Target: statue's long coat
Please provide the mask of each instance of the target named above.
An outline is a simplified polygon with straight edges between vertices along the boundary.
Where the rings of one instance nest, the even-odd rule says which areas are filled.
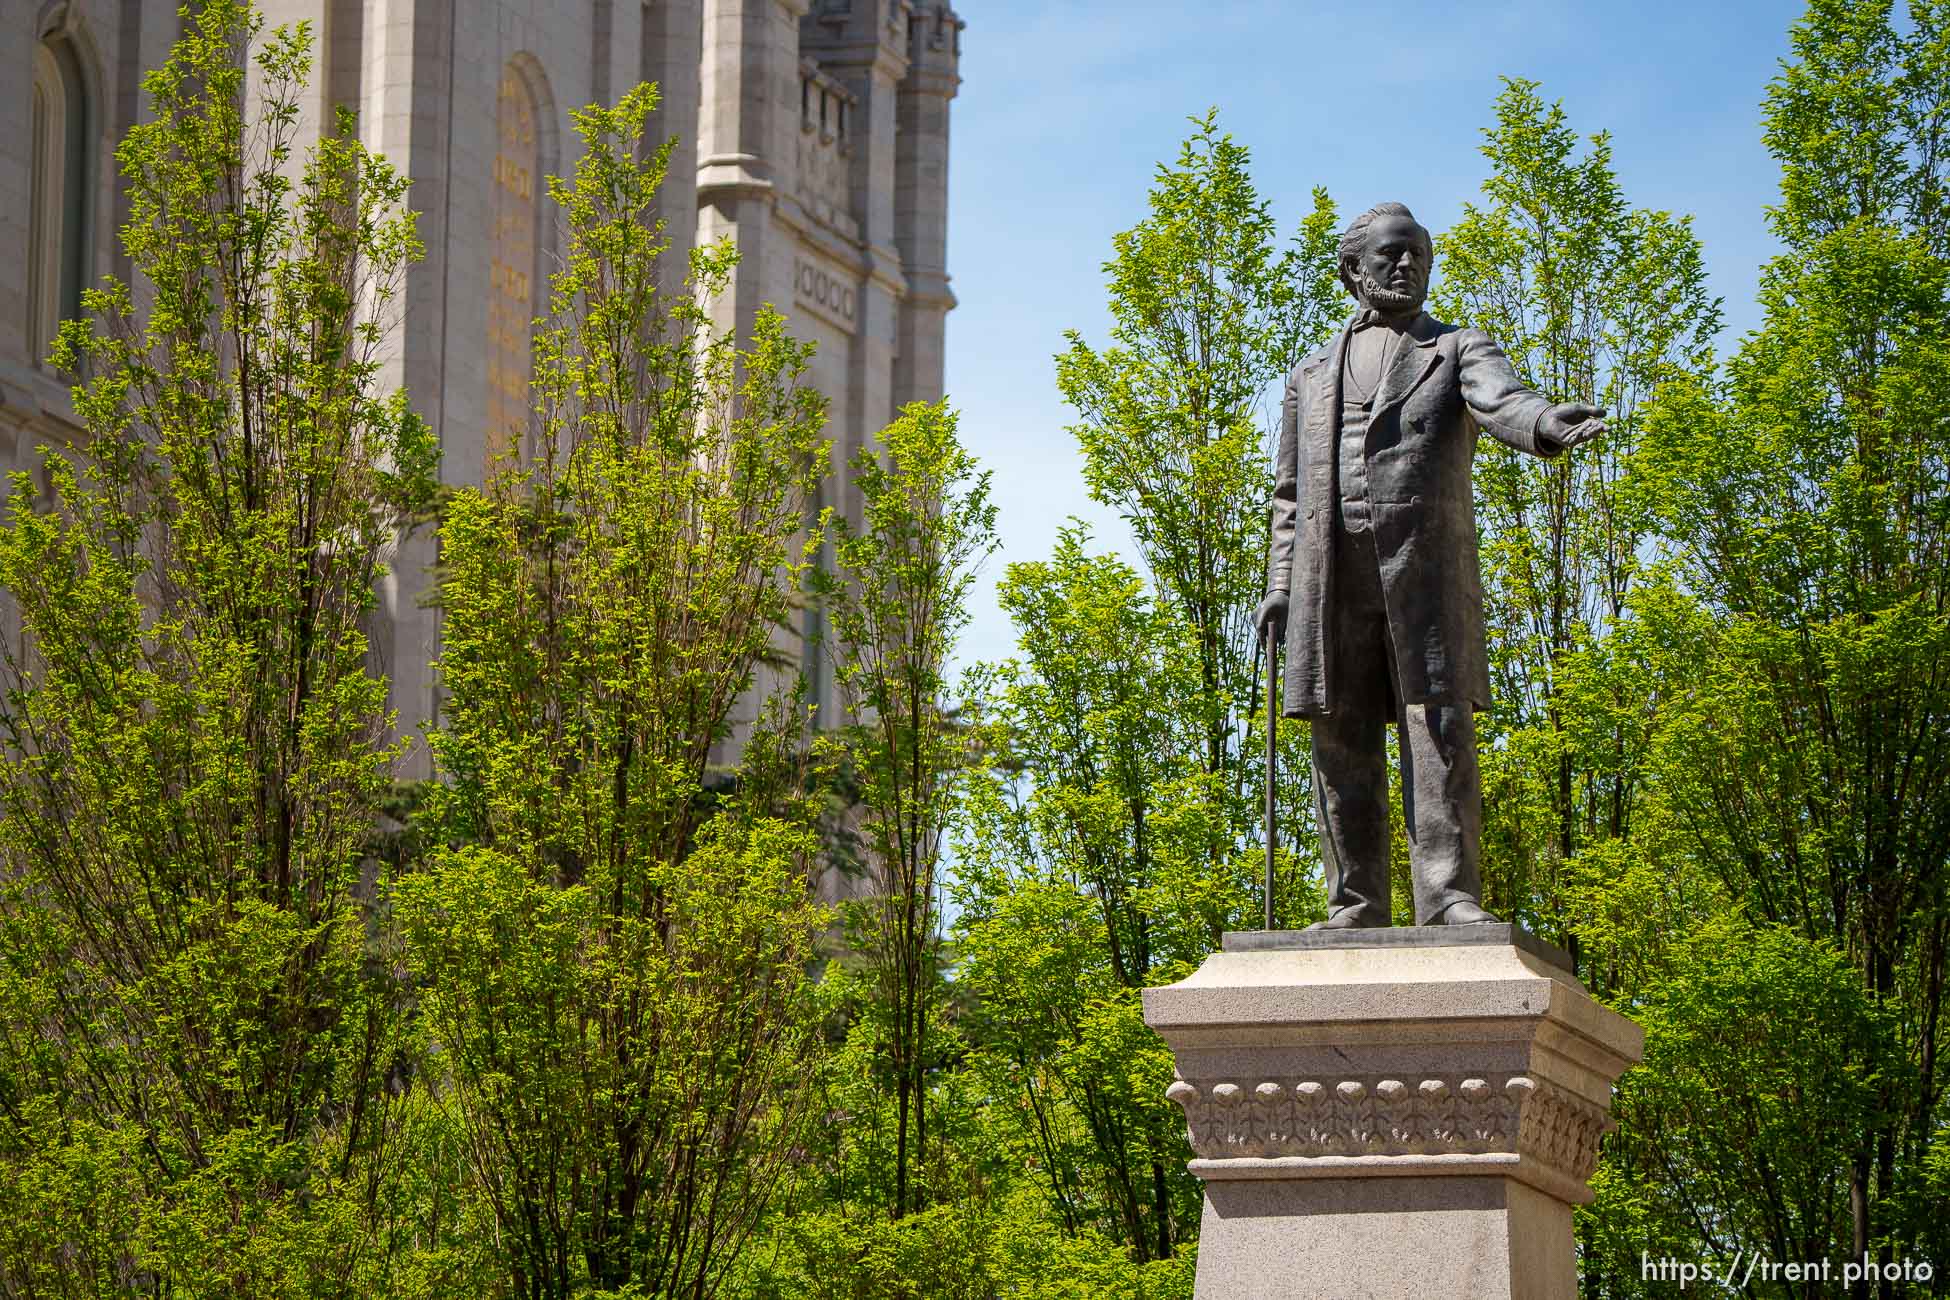
[[[1368,496],[1402,704],[1469,701],[1478,711],[1488,707],[1489,688],[1472,483],[1472,460],[1479,429],[1533,456],[1556,456],[1563,448],[1538,430],[1552,403],[1520,383],[1504,353],[1480,330],[1439,323],[1423,313],[1405,333],[1379,388],[1367,435]],[[1313,716],[1334,711],[1337,665],[1333,660],[1333,548],[1336,533],[1343,360],[1350,331],[1345,330],[1299,363],[1288,377],[1275,482],[1267,590],[1290,593],[1283,708],[1287,716]]]

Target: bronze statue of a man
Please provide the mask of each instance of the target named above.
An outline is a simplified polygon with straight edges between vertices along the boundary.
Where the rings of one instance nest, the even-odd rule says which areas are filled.
[[[1342,332],[1298,363],[1287,379],[1277,464],[1266,596],[1256,616],[1263,635],[1285,636],[1284,714],[1311,719],[1315,787],[1330,914],[1313,928],[1373,927],[1390,924],[1388,783],[1384,727],[1397,723],[1417,924],[1460,924],[1495,920],[1480,904],[1480,781],[1473,714],[1487,707],[1489,690],[1472,486],[1472,457],[1479,430],[1529,454],[1549,458],[1604,432],[1601,407],[1554,403],[1522,385],[1502,351],[1482,331],[1436,322],[1423,311],[1432,263],[1432,239],[1404,205],[1390,202],[1357,217],[1340,241],[1340,276],[1360,308]]]

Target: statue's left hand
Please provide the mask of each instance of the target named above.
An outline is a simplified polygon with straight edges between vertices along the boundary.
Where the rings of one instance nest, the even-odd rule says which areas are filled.
[[[1552,407],[1542,423],[1541,432],[1565,449],[1572,448],[1602,435],[1607,431],[1604,408],[1584,403],[1564,403]]]

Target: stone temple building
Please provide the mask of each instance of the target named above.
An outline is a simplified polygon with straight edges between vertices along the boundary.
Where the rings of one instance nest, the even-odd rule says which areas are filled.
[[[525,419],[530,321],[542,306],[557,233],[542,179],[574,168],[570,109],[612,100],[641,79],[659,82],[664,98],[653,128],[678,139],[661,203],[676,257],[698,242],[729,238],[742,254],[734,286],[716,306],[722,322],[745,330],[765,302],[786,312],[793,332],[818,344],[811,380],[827,396],[839,464],[908,402],[942,395],[944,317],[953,306],[945,255],[949,109],[957,90],[960,21],[946,0],[258,0],[269,25],[310,22],[316,59],[305,111],[313,132],[340,104],[356,109],[363,139],[408,174],[428,255],[410,274],[386,387],[403,386],[440,438],[444,480],[473,484]],[[77,313],[81,286],[129,271],[115,234],[127,216],[111,153],[145,106],[139,80],[162,61],[179,30],[178,0],[0,0],[0,251],[0,470],[33,466],[37,441],[70,437],[76,427],[66,382],[43,363],[57,320]],[[416,729],[438,709],[428,662],[437,653],[437,615],[425,605],[433,541],[422,534],[396,556],[374,641],[404,726]]]

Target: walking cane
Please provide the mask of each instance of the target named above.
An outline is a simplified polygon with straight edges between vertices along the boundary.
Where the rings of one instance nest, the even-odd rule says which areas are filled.
[[[1275,625],[1269,620],[1264,633],[1268,693],[1267,698],[1264,807],[1265,875],[1263,930],[1272,930],[1275,925],[1275,868],[1277,837],[1275,814],[1276,744],[1277,723],[1279,714],[1279,679],[1277,671],[1277,646]]]

